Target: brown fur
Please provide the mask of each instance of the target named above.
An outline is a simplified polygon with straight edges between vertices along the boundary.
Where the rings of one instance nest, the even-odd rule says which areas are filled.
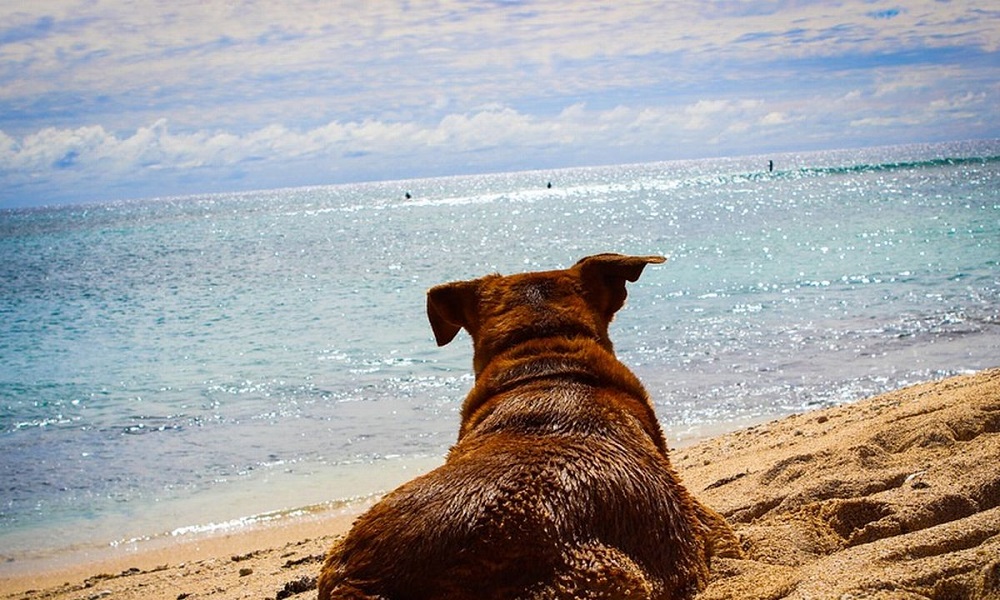
[[[428,315],[439,346],[449,343],[462,327],[472,334],[476,383],[464,402],[459,437],[443,466],[396,489],[358,519],[347,537],[329,552],[319,579],[319,600],[342,598],[426,599],[689,598],[706,585],[710,555],[739,553],[734,536],[722,517],[699,503],[682,487],[668,460],[666,444],[649,399],[639,380],[614,356],[607,326],[626,298],[625,281],[636,281],[646,264],[664,262],[664,258],[603,254],[582,259],[570,269],[508,276],[495,275],[433,287],[428,294]]]

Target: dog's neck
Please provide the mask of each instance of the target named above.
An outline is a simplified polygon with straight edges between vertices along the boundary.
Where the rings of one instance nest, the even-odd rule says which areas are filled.
[[[615,357],[614,353],[594,339],[579,337],[546,337],[524,341],[495,355],[477,375],[475,385],[466,398],[462,410],[462,423],[459,440],[490,414],[504,395],[545,381],[552,385],[569,384],[613,388],[628,395],[635,400],[637,416],[655,443],[666,453],[666,445],[646,390],[636,376]]]
[[[487,389],[491,395],[497,395],[533,382],[550,379],[565,380],[570,380],[585,384],[595,385],[599,382],[598,377],[589,366],[584,364],[575,357],[553,354],[540,357],[536,356],[530,360],[512,360],[504,370],[493,369],[489,377]]]

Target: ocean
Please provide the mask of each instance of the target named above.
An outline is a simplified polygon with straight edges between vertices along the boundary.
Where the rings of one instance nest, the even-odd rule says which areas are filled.
[[[716,433],[1000,363],[1000,140],[683,161],[288,189],[0,211],[0,575],[68,556],[246,527],[359,504],[440,463],[457,434],[460,404],[472,383],[470,342],[466,334],[438,349],[425,317],[425,291],[435,284],[485,275],[567,267],[585,255],[602,252],[667,255],[667,264],[648,266],[610,330],[618,355],[646,384],[670,444],[676,447]]]

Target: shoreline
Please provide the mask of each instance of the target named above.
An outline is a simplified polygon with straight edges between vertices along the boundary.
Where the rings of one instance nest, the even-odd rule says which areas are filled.
[[[53,551],[53,556],[26,560],[23,570],[17,566],[0,575],[0,589],[6,598],[13,594],[65,585],[101,574],[125,573],[132,571],[150,572],[160,570],[167,565],[231,556],[239,556],[265,548],[271,548],[290,542],[309,542],[314,538],[326,540],[327,544],[350,529],[354,519],[378,500],[380,494],[353,502],[338,503],[335,507],[306,514],[288,515],[280,519],[259,521],[248,520],[248,524],[189,534],[174,535],[168,534],[133,541],[62,551]]]
[[[5,598],[51,588],[71,586],[86,580],[111,574],[150,573],[201,561],[238,557],[291,544],[299,544],[310,547],[318,543],[325,550],[335,539],[349,530],[355,518],[375,502],[377,497],[344,508],[307,516],[291,517],[278,523],[265,523],[241,527],[224,533],[206,533],[175,539],[168,537],[123,544],[119,547],[97,548],[54,559],[51,563],[43,563],[34,568],[0,577],[0,586]]]
[[[713,566],[714,581],[699,598],[783,598],[810,590],[824,597],[877,589],[923,589],[927,586],[953,585],[956,590],[1000,593],[1000,481],[995,465],[1000,463],[1000,367],[916,385],[844,405],[802,413],[672,447],[671,459],[688,490],[730,519],[748,552],[744,560],[723,559]],[[103,597],[142,598],[147,597],[278,598],[308,591],[328,548],[367,506],[356,505],[188,539],[162,538],[51,569],[0,577],[1,598],[66,600]]]
[[[384,469],[385,465],[366,465],[371,491],[364,491],[355,481],[348,488],[359,495],[302,506],[298,506],[227,518],[217,521],[203,521],[128,538],[81,541],[51,548],[36,547],[32,550],[18,553],[7,552],[7,557],[0,561],[0,589],[22,588],[20,581],[46,581],[86,564],[108,564],[113,572],[115,565],[131,562],[139,568],[146,569],[157,566],[156,559],[144,557],[168,555],[171,547],[192,549],[195,553],[204,553],[200,548],[224,546],[223,540],[236,540],[244,536],[251,540],[266,536],[273,530],[295,530],[308,523],[319,523],[320,530],[331,522],[337,528],[343,515],[358,516],[391,489],[440,465],[444,457],[419,455],[405,459],[391,459],[402,468]],[[671,449],[676,451],[724,434],[781,417],[758,417],[713,424],[664,430],[668,439],[672,440]],[[348,472],[340,475],[357,479],[358,473]],[[318,498],[314,489],[305,496]],[[239,498],[224,498],[225,501],[236,500],[238,506]],[[313,480],[310,486],[319,488]]]

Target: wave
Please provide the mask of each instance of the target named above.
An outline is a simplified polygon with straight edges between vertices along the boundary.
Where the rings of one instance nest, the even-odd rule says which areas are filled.
[[[989,154],[924,158],[880,162],[876,160],[855,164],[842,164],[811,166],[800,166],[803,161],[813,159],[821,163],[846,158],[850,160],[845,152],[839,151],[828,153],[819,152],[788,159],[787,168],[770,171],[766,169],[752,171],[736,170],[708,173],[696,171],[674,172],[675,163],[649,163],[658,165],[661,171],[651,172],[648,177],[629,181],[633,189],[638,187],[647,191],[658,189],[667,192],[690,188],[711,188],[749,182],[758,183],[772,181],[793,181],[803,179],[899,171],[914,171],[944,168],[985,167],[1000,163],[1000,158],[990,147]],[[759,165],[759,157],[753,157],[754,163]]]
[[[984,166],[1000,162],[1000,155],[945,157],[914,160],[866,163],[851,165],[790,168],[785,170],[729,173],[675,173],[652,168],[645,174],[625,181],[578,184],[557,188],[518,188],[500,191],[449,196],[431,196],[412,200],[375,203],[363,203],[328,209],[349,212],[421,207],[456,206],[494,203],[503,201],[516,203],[537,201],[554,198],[584,198],[594,201],[611,198],[619,194],[660,191],[668,193],[687,188],[708,188],[749,181],[791,180],[815,177],[912,170],[973,165]],[[674,167],[674,163],[646,163],[647,166]],[[577,171],[585,168],[575,168],[566,171]],[[610,168],[621,169],[619,165]],[[601,168],[586,168],[592,170]]]
[[[929,169],[933,168],[972,165],[984,166],[1000,162],[1000,156],[971,156],[967,157],[946,157],[907,161],[895,161],[891,162],[828,167],[806,167],[786,172],[791,173],[827,175],[832,175],[889,171]]]

